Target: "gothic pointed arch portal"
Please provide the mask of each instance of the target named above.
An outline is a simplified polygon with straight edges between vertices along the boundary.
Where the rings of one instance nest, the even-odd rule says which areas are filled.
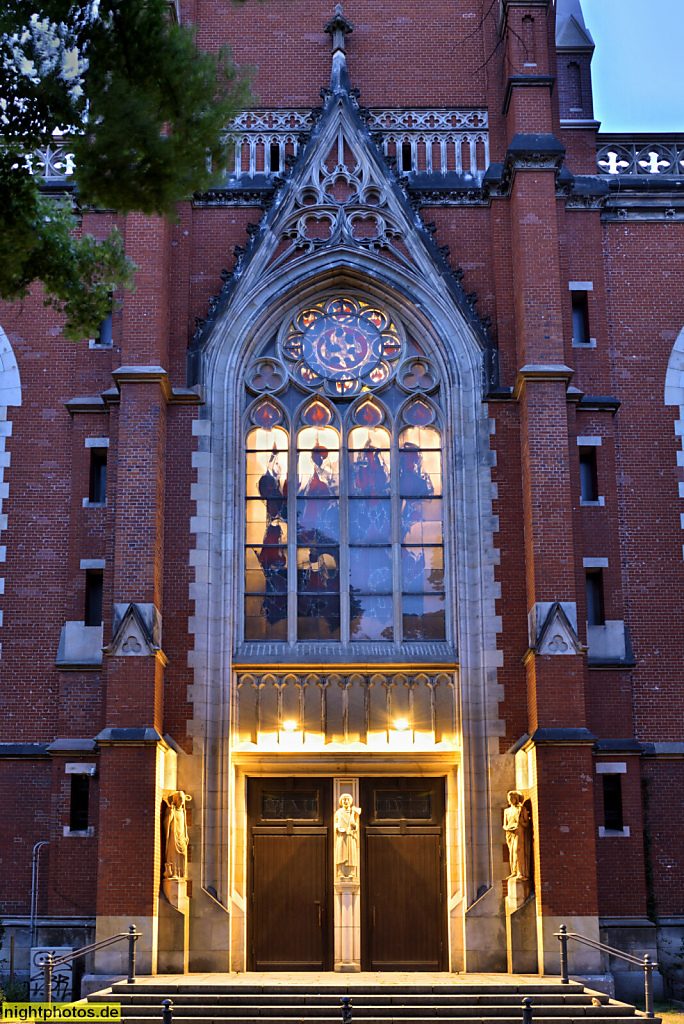
[[[276,826],[280,807],[303,844],[307,829],[324,829],[331,843],[333,821],[319,818],[324,806],[335,809],[345,792],[359,808],[360,792],[370,794],[359,818],[359,859],[352,876],[322,878],[328,902],[301,948],[302,962],[348,970],[385,962],[387,951],[371,945],[368,907],[386,905],[372,886],[387,875],[391,850],[370,840],[396,828],[383,814],[416,815],[417,835],[434,828],[431,883],[441,894],[445,955],[425,949],[422,963],[431,969],[483,969],[492,928],[502,928],[496,881],[501,876],[498,805],[502,797],[489,785],[500,735],[495,600],[490,424],[481,393],[487,340],[399,183],[372,142],[343,76],[335,76],[318,126],[198,333],[196,362],[208,398],[195,428],[198,436],[194,566],[194,725],[193,792],[202,793],[203,885],[230,917],[231,969],[270,963],[296,969],[283,953],[260,945],[258,911],[268,887],[248,856]],[[340,947],[342,913],[353,918],[354,948]],[[332,854],[302,847],[302,863],[332,863]],[[284,784],[263,789],[265,777],[296,779],[297,799]],[[296,876],[291,899],[321,904],[323,897],[300,890]],[[479,916],[493,921],[483,929],[465,913],[477,900]],[[411,795],[420,776],[432,780],[423,795]],[[398,968],[410,961],[406,949],[389,958]],[[317,928],[327,929],[325,942],[316,944]]]

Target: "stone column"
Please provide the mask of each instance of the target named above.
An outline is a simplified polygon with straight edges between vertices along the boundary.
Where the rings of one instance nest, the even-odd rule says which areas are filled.
[[[349,868],[341,870],[337,864],[333,863],[334,877],[334,970],[338,972],[359,972],[361,968],[360,879],[360,823],[357,828],[357,864],[355,870]],[[359,778],[338,777],[333,779],[333,800],[335,813],[339,809],[341,796],[347,795],[351,798],[352,808],[359,808]],[[335,826],[332,845],[336,846],[337,830]],[[347,870],[349,874],[342,874],[342,870]]]

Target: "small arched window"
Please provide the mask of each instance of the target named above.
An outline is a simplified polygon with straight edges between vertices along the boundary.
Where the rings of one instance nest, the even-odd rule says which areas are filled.
[[[248,370],[248,391],[261,397],[248,398],[246,433],[244,642],[299,643],[389,643],[446,640],[443,530],[442,439],[438,373],[417,342],[407,336],[397,318],[346,296],[305,309],[292,318]]]

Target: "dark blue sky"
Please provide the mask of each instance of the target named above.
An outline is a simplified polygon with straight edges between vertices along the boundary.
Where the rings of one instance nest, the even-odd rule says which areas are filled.
[[[581,0],[586,24],[594,39],[596,46],[592,63],[595,115],[602,123],[601,132],[684,132],[684,61],[682,57],[682,43],[684,39],[684,0]]]

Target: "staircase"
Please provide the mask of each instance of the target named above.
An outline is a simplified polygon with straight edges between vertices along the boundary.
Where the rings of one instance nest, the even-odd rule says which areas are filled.
[[[162,1000],[172,999],[174,1024],[293,1024],[297,1021],[315,1024],[342,1024],[340,996],[351,996],[353,1020],[368,1024],[447,1024],[450,1020],[456,1024],[522,1024],[522,999],[528,995],[532,1001],[532,1024],[568,1024],[598,1017],[612,1024],[635,1024],[637,1017],[644,1017],[633,1006],[610,999],[607,995],[586,989],[577,981],[562,986],[557,980],[530,976],[490,975],[408,975],[404,974],[272,976],[243,974],[239,975],[177,975],[142,978],[130,987],[124,982],[88,996],[88,1002],[121,1002],[122,1020],[130,1024],[161,1024]]]

